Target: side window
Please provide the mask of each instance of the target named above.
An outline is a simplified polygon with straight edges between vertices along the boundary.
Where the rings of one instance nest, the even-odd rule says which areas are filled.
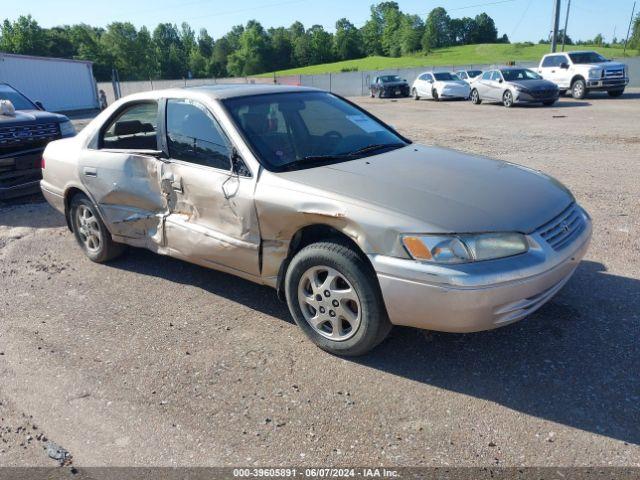
[[[499,71],[493,71],[491,79],[494,81],[499,81],[501,79],[501,75]]]
[[[457,73],[459,77],[459,78],[463,79],[463,80],[468,78],[467,74],[465,73],[467,72],[457,72]]]
[[[482,74],[482,79],[485,80],[489,80],[491,79],[492,71],[487,71]]]
[[[170,158],[181,160],[195,164],[227,170],[231,170],[231,149],[229,141],[216,120],[207,108],[197,102],[186,100],[169,99],[167,103],[166,115],[167,131],[167,142]]]
[[[554,65],[554,56],[548,56],[544,58],[542,63],[542,67],[546,68],[551,67]]]
[[[157,102],[146,102],[144,103],[139,103],[128,106],[117,115],[103,132],[99,144],[102,149],[158,150],[157,135],[157,119],[158,107]]]

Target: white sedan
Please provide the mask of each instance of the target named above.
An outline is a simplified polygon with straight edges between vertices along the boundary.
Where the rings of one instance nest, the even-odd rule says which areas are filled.
[[[430,98],[437,101],[441,99],[452,98],[468,99],[471,91],[469,84],[459,78],[456,74],[448,72],[425,72],[418,76],[412,86],[411,93],[415,100],[419,100],[421,97]]]

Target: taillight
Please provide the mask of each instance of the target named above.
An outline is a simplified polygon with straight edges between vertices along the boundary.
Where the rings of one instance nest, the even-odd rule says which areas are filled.
[[[42,156],[40,162],[40,167],[41,169],[45,169],[45,158],[46,157]]]

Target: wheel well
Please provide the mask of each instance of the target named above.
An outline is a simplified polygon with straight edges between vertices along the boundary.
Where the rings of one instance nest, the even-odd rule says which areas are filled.
[[[79,194],[86,195],[81,189],[74,187],[70,187],[65,193],[64,201],[65,217],[69,230],[73,232],[73,226],[71,221],[69,207],[73,198]]]
[[[279,298],[284,301],[284,281],[289,264],[291,260],[298,252],[307,246],[314,243],[324,241],[331,241],[338,242],[349,245],[354,251],[361,255],[369,265],[371,265],[369,260],[360,247],[354,240],[347,235],[331,226],[322,224],[315,224],[306,226],[298,230],[293,236],[290,242],[287,256],[281,265],[279,270],[276,289]]]
[[[575,75],[571,80],[570,84],[572,88],[576,80],[580,79],[581,80],[586,82],[583,76],[581,75]]]

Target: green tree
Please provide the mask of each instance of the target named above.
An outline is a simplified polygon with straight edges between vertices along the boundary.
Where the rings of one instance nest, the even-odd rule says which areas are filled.
[[[293,47],[289,30],[283,27],[269,29],[268,32],[271,44],[271,50],[270,69],[275,70],[290,68],[292,64]]]
[[[414,53],[421,49],[421,40],[424,33],[424,24],[418,15],[403,15],[399,32],[399,36],[400,48],[402,55],[406,55]]]
[[[158,69],[160,78],[167,79],[171,79],[184,78],[187,68],[187,57],[184,50],[180,35],[176,26],[169,23],[161,23],[154,29],[152,37],[156,57],[158,60]]]
[[[30,55],[39,55],[43,56],[47,55],[47,41],[45,32],[32,17],[30,14],[26,16],[21,16],[12,23],[6,18],[0,27],[0,50],[11,53]]]
[[[310,53],[310,58],[311,64],[318,64],[330,62],[335,59],[333,51],[333,35],[330,33],[325,31],[321,25],[314,25],[307,31],[307,36],[309,37]]]
[[[256,74],[267,70],[270,57],[270,44],[268,35],[260,23],[254,20],[250,20],[247,24],[239,40],[240,47],[228,57],[227,69],[231,74],[235,76]]]
[[[335,26],[336,30],[334,37],[334,49],[338,60],[346,60],[362,57],[362,38],[359,31],[350,21],[345,18],[342,18],[336,22]]]
[[[497,43],[498,37],[498,33],[494,21],[490,16],[483,12],[475,17],[475,23],[476,25],[473,33],[471,37],[471,43],[477,44],[480,43]]]
[[[640,50],[640,12],[635,18],[633,22],[633,30],[628,42],[628,46],[632,49]]]
[[[593,44],[597,46],[603,46],[604,42],[604,40],[602,34],[598,34],[594,37],[593,41]]]
[[[364,54],[369,56],[374,55],[382,55],[382,47],[381,38],[383,25],[381,15],[375,6],[371,6],[371,16],[361,29],[360,32],[362,39],[362,45]]]
[[[379,3],[376,7],[379,11],[382,22],[381,44],[383,54],[394,57],[400,56],[401,52],[400,43],[400,31],[403,15],[399,8],[397,2],[393,1]]]
[[[425,29],[422,40],[422,46],[424,51],[427,52],[435,48],[439,48],[451,45],[450,24],[451,20],[445,9],[441,7],[437,7],[430,12],[425,23]]]
[[[114,67],[117,68],[119,75],[122,80],[135,80],[147,78],[146,75],[150,60],[148,56],[148,52],[151,48],[150,38],[145,28],[143,36],[146,36],[146,41],[142,38],[140,38],[134,25],[128,22],[113,22],[107,26],[106,32],[102,35],[100,41],[105,50],[113,60]]]

